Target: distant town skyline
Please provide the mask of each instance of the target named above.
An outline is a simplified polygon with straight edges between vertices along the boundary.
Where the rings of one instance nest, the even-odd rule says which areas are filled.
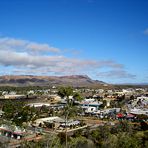
[[[87,75],[93,79],[104,81],[108,83],[148,83],[148,69],[147,65],[148,61],[147,59],[148,51],[148,1],[144,0],[83,0],[5,0],[1,0],[0,3],[0,75],[47,75],[51,76],[74,75]]]

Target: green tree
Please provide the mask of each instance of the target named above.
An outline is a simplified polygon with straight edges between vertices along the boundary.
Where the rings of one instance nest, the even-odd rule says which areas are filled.
[[[73,97],[75,100],[76,101],[82,101],[83,99],[83,97],[77,92],[75,93],[74,93]]]
[[[107,104],[107,101],[105,100],[103,100],[103,104],[101,104],[100,108],[104,108]]]
[[[140,143],[139,142],[136,138],[129,135],[128,133],[123,132],[119,134],[118,133],[118,137],[117,146],[115,147],[126,148],[139,148],[140,147]]]
[[[89,139],[87,139],[87,138],[83,136],[80,136],[78,137],[73,138],[72,136],[68,144],[69,148],[93,148],[94,146],[93,142]]]
[[[62,97],[63,98],[69,99],[69,96],[73,95],[73,91],[72,87],[68,86],[69,87],[59,87],[58,90],[58,95]]]
[[[87,133],[91,136],[91,138],[97,147],[102,147],[102,146],[105,140],[106,141],[108,139],[111,134],[110,131],[109,127],[105,125],[106,126],[102,126],[98,127],[95,131],[94,129],[91,133]]]
[[[36,114],[37,116],[36,111],[34,107],[31,107],[26,105],[22,102],[17,102],[9,101],[7,102],[3,105],[2,111],[3,109],[4,113],[4,119],[11,121],[17,125],[20,126],[22,126],[23,122],[27,122],[35,120]]]
[[[65,137],[66,143],[66,148],[68,147],[67,142],[67,129],[66,125],[68,120],[68,118],[70,115],[70,114],[74,113],[73,102],[74,101],[70,100],[69,96],[73,96],[73,91],[72,87],[60,87],[58,91],[58,95],[61,96],[61,97],[66,99],[67,103],[64,109],[65,123],[65,135],[66,139]]]

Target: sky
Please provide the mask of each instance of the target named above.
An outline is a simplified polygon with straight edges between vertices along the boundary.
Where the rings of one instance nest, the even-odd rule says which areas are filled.
[[[76,75],[87,75],[93,79],[104,81],[108,83],[148,83],[148,57],[147,59],[148,51],[148,0],[0,0],[0,75],[47,75],[51,76]]]

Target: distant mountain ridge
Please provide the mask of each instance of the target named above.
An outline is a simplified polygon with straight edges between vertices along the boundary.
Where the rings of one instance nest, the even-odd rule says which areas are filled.
[[[5,76],[0,76],[0,85],[3,86],[7,85],[14,86],[44,86],[53,85],[57,86],[60,85],[64,85],[76,87],[95,87],[99,86],[108,85],[105,82],[97,80],[93,80],[86,75],[79,75],[61,76],[42,76],[24,75],[3,75]]]

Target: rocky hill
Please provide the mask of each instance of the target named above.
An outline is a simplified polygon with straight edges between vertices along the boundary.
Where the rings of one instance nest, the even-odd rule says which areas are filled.
[[[94,87],[103,86],[107,86],[107,84],[101,81],[96,80],[92,80],[92,79],[85,75],[81,75],[63,76],[41,76],[23,75],[18,75],[20,76],[12,75],[7,75],[3,76],[0,76],[0,85],[3,86],[9,85],[12,86],[46,86],[50,85],[51,86],[56,85],[54,86],[62,85],[66,85],[76,87]]]

